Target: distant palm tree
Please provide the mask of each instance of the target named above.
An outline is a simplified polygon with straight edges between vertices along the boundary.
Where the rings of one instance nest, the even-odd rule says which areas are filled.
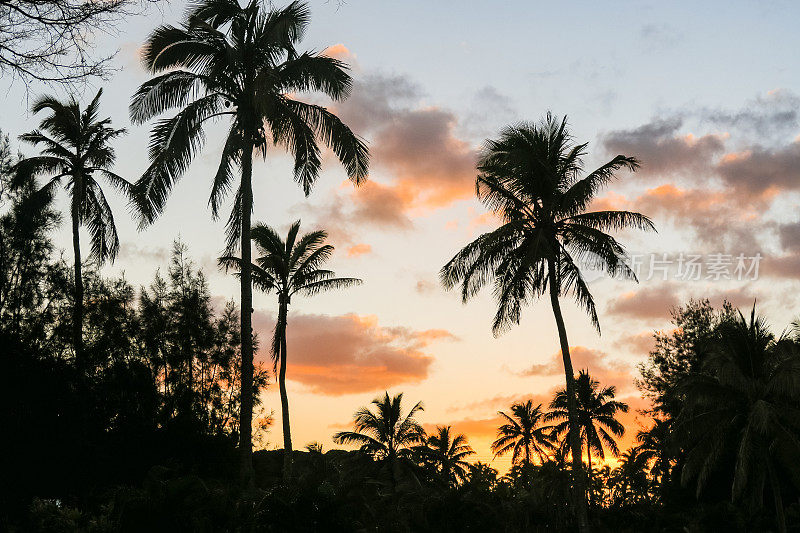
[[[554,447],[552,443],[552,427],[548,425],[543,425],[545,414],[540,403],[534,407],[531,399],[523,403],[514,403],[511,407],[511,416],[500,410],[499,415],[507,422],[498,428],[497,439],[490,445],[495,457],[512,452],[512,463],[529,465],[533,464],[534,456],[541,463],[547,460]]]
[[[114,259],[119,249],[119,241],[112,212],[96,176],[101,175],[111,185],[126,194],[130,193],[130,183],[110,170],[115,163],[115,152],[109,142],[124,134],[126,130],[111,128],[111,118],[99,119],[98,114],[102,88],[83,111],[74,96],[64,103],[53,97],[44,97],[36,101],[31,109],[35,113],[50,111],[49,115],[40,122],[40,129],[21,135],[20,139],[36,146],[42,145],[41,155],[23,159],[15,165],[15,183],[22,184],[31,177],[45,175],[50,179],[41,189],[42,194],[49,195],[65,180],[64,186],[70,196],[70,211],[74,260],[73,346],[77,363],[83,365],[83,343],[82,336],[84,295],[79,226],[84,225],[90,232],[90,258],[100,263]]]
[[[748,321],[742,314],[719,325],[705,352],[701,354],[701,370],[688,375],[679,386],[685,398],[685,404],[676,422],[676,435],[681,445],[688,450],[682,473],[683,483],[696,477],[698,495],[728,450],[735,454],[736,459],[733,470],[732,499],[736,501],[747,497],[755,507],[760,507],[766,487],[771,491],[779,532],[787,531],[779,478],[787,474],[795,480],[800,473],[796,459],[800,453],[800,419],[797,414],[797,406],[800,399],[800,342],[787,337],[775,338],[763,318],[756,316],[754,307]]]
[[[151,223],[163,209],[170,191],[205,142],[205,122],[227,116],[230,120],[219,167],[214,178],[209,203],[215,219],[224,199],[236,184],[235,200],[227,225],[227,253],[232,253],[239,243],[244,267],[241,273],[242,386],[240,447],[242,479],[247,484],[252,484],[252,463],[253,353],[251,320],[252,304],[250,231],[253,206],[252,161],[256,150],[265,158],[268,144],[281,145],[294,155],[294,178],[308,195],[321,169],[321,156],[318,139],[325,143],[342,162],[350,179],[357,185],[367,178],[368,148],[341,120],[324,107],[296,100],[294,94],[307,91],[320,92],[337,101],[347,97],[353,84],[345,63],[323,54],[299,53],[295,48],[310,21],[306,5],[295,1],[281,10],[266,9],[259,0],[251,0],[244,8],[235,0],[203,0],[191,8],[182,26],[160,26],[148,37],[143,56],[146,69],[157,76],[142,85],[131,100],[130,112],[133,123],[142,123],[170,109],[181,108],[174,117],[158,121],[151,132],[150,165],[136,184],[137,204],[144,225]],[[237,166],[241,172],[238,186],[234,175]]]
[[[651,467],[651,472],[656,483],[660,488],[662,498],[668,483],[674,454],[673,450],[671,420],[661,419],[655,419],[652,427],[647,430],[642,430],[637,433],[638,451],[648,462],[652,462]]]
[[[650,495],[648,472],[648,457],[640,451],[638,447],[633,447],[622,453],[620,464],[610,473],[609,480],[612,492],[611,496],[613,504],[620,505],[633,504],[646,501]]]
[[[615,439],[624,436],[625,428],[616,418],[619,412],[629,412],[628,404],[614,400],[617,389],[613,386],[600,389],[599,382],[591,378],[587,370],[582,370],[575,380],[577,401],[577,416],[581,441],[586,447],[588,462],[588,471],[591,475],[593,450],[601,459],[605,458],[604,448],[608,448],[614,456],[619,456],[619,449]],[[550,405],[550,410],[544,418],[553,421],[561,420],[562,422],[554,426],[554,433],[559,436],[566,437],[569,432],[569,424],[568,395],[565,389],[561,389],[556,394]],[[563,443],[564,448],[568,448],[568,440],[564,438]]]
[[[354,431],[342,431],[335,434],[332,439],[338,444],[358,445],[362,451],[368,454],[381,463],[387,468],[393,490],[397,487],[397,471],[401,462],[408,458],[412,448],[425,440],[425,433],[420,424],[414,419],[414,415],[423,410],[422,402],[417,402],[404,416],[402,410],[402,392],[390,398],[387,391],[384,396],[376,398],[371,402],[376,408],[374,412],[367,407],[363,407],[356,412],[354,420]]]
[[[465,481],[471,465],[463,459],[476,453],[469,445],[466,436],[462,434],[452,436],[452,426],[437,426],[435,435],[430,435],[427,439],[424,449],[425,458],[433,463],[442,479],[450,486],[455,486]]]
[[[465,303],[492,279],[498,307],[493,323],[495,335],[519,322],[522,306],[549,292],[560,340],[572,431],[570,441],[572,448],[576,513],[581,531],[589,530],[585,478],[581,467],[580,446],[575,408],[573,371],[566,330],[558,298],[570,293],[590,316],[593,324],[600,330],[594,300],[580,271],[579,261],[614,275],[635,279],[634,272],[626,265],[623,246],[605,232],[632,227],[647,230],[654,229],[652,222],[642,214],[625,211],[587,211],[596,194],[611,181],[620,169],[635,170],[639,164],[635,158],[619,155],[583,177],[583,159],[587,144],[575,144],[567,128],[566,116],[561,122],[549,113],[540,124],[523,123],[507,127],[501,132],[500,139],[488,141],[478,164],[477,195],[483,203],[502,218],[502,226],[482,235],[462,249],[440,272],[444,287],[451,288],[460,283],[462,299]]]
[[[282,412],[284,447],[284,479],[290,479],[292,472],[292,447],[288,400],[286,388],[287,350],[286,332],[288,320],[288,308],[294,295],[310,296],[329,290],[345,288],[362,283],[358,278],[336,278],[334,272],[321,268],[334,251],[333,245],[326,244],[327,232],[319,230],[299,236],[300,220],[292,224],[284,241],[275,229],[263,224],[258,224],[252,228],[252,238],[260,255],[252,266],[253,283],[259,290],[278,295],[278,316],[272,342],[272,357],[279,384]],[[230,256],[220,257],[220,263],[225,266],[238,268],[241,274],[241,259]]]

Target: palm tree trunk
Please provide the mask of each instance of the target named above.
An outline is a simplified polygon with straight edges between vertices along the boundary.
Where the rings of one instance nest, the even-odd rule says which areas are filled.
[[[548,266],[551,303],[559,335],[561,349],[565,375],[568,404],[569,440],[572,454],[573,472],[573,495],[578,526],[581,533],[588,533],[590,529],[588,518],[588,514],[585,476],[583,470],[580,437],[578,425],[574,378],[566,330],[559,302],[559,294],[554,261],[549,261]]]
[[[282,420],[284,447],[284,466],[283,477],[285,481],[291,480],[292,472],[292,447],[290,427],[288,398],[285,379],[286,378],[287,352],[286,332],[288,312],[288,305],[285,301],[281,303],[279,321],[281,325],[280,338],[280,359],[279,382],[282,416]]]
[[[76,366],[83,372],[85,363],[83,359],[82,325],[83,319],[83,301],[84,289],[82,279],[82,272],[78,213],[72,212],[72,233],[74,260],[74,297],[73,320],[73,346],[75,354]]]
[[[770,480],[770,484],[773,495],[777,524],[779,533],[786,533],[787,529],[780,488],[776,474],[771,464],[768,464],[768,475]]]
[[[241,276],[240,280],[241,296],[241,377],[240,436],[240,473],[243,486],[250,488],[254,483],[254,476],[252,460],[253,369],[252,316],[251,249],[251,216],[253,200],[252,195],[252,159],[253,147],[252,142],[246,142],[243,151],[242,163],[241,246]]]

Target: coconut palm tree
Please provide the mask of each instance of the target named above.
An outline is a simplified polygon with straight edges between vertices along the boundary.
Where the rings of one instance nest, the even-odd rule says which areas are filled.
[[[655,482],[660,489],[660,494],[662,498],[667,486],[674,456],[672,438],[672,421],[668,419],[655,419],[652,427],[647,430],[642,430],[637,433],[637,450],[651,465],[650,469]]]
[[[471,465],[463,459],[469,456],[475,454],[474,450],[470,447],[464,434],[452,435],[452,426],[437,426],[435,435],[428,436],[423,451],[425,458],[432,462],[438,473],[448,486],[455,486],[465,481]]]
[[[464,302],[476,295],[483,286],[492,281],[498,306],[492,327],[496,335],[519,323],[522,307],[532,300],[549,293],[560,341],[572,428],[570,443],[573,450],[575,503],[580,530],[588,531],[585,479],[581,466],[580,447],[574,397],[574,379],[568,339],[559,301],[559,297],[571,295],[584,309],[599,332],[599,323],[593,298],[580,269],[581,264],[604,270],[611,275],[635,279],[634,272],[626,265],[624,247],[606,232],[631,227],[647,230],[654,229],[652,222],[642,214],[625,211],[587,211],[597,193],[615,179],[620,170],[635,170],[639,164],[635,158],[619,155],[588,174],[583,174],[583,159],[588,144],[576,144],[568,130],[566,118],[558,120],[549,113],[539,124],[523,123],[504,128],[498,140],[487,141],[478,164],[477,197],[503,221],[499,228],[482,235],[466,246],[442,268],[440,276],[446,289],[461,284],[461,295]]]
[[[800,419],[797,408],[800,397],[800,343],[789,337],[775,338],[763,317],[756,317],[754,306],[748,321],[740,312],[737,317],[720,324],[705,351],[701,354],[700,371],[689,374],[679,386],[685,399],[684,406],[675,423],[677,441],[688,451],[681,475],[684,483],[696,478],[698,495],[725,456],[734,455],[731,495],[733,501],[745,500],[757,509],[761,506],[766,488],[771,493],[779,532],[787,531],[781,491],[781,476],[797,479],[799,473],[796,459],[800,453]]]
[[[589,476],[592,470],[592,451],[601,459],[605,458],[605,447],[615,456],[619,456],[619,449],[615,439],[624,436],[625,428],[615,417],[621,412],[626,413],[630,409],[626,403],[614,400],[617,388],[611,386],[600,389],[599,382],[591,378],[587,370],[581,370],[575,381],[576,407],[580,439],[587,452]],[[550,410],[544,418],[551,421],[562,421],[554,426],[554,434],[562,438],[564,448],[571,448],[566,437],[570,431],[569,412],[568,405],[569,401],[566,389],[560,389],[555,395],[550,405]]]
[[[74,96],[65,102],[50,96],[39,98],[32,107],[32,113],[50,112],[40,123],[40,128],[20,136],[21,140],[41,148],[40,155],[23,159],[15,165],[15,184],[22,184],[32,177],[45,176],[49,179],[40,191],[44,196],[52,195],[56,187],[63,184],[70,197],[70,212],[74,263],[73,345],[77,364],[84,365],[82,332],[83,328],[83,296],[82,261],[80,241],[80,227],[84,226],[90,233],[90,258],[100,264],[114,260],[119,250],[119,241],[112,211],[97,176],[101,176],[109,185],[126,194],[130,193],[130,183],[112,171],[115,160],[115,153],[110,141],[124,134],[126,130],[111,128],[111,118],[97,118],[102,88],[83,110]]]
[[[274,228],[259,223],[252,228],[252,239],[260,255],[251,266],[254,286],[267,293],[275,293],[278,298],[278,317],[273,335],[272,354],[275,372],[278,378],[281,402],[284,446],[284,479],[290,479],[292,472],[292,450],[288,398],[286,389],[287,349],[286,333],[288,320],[288,308],[294,295],[311,296],[325,291],[344,288],[360,284],[360,279],[335,277],[334,272],[321,268],[334,251],[334,246],[326,244],[327,232],[320,230],[311,232],[298,237],[300,225],[299,220],[292,224],[284,241]],[[241,273],[241,261],[237,257],[226,256],[219,259],[225,268],[234,267]]]
[[[512,451],[512,463],[516,465],[532,465],[534,457],[541,463],[545,462],[554,448],[551,435],[552,427],[548,425],[544,425],[545,415],[541,404],[534,406],[531,399],[525,402],[512,404],[510,415],[499,410],[498,414],[507,422],[498,428],[497,439],[491,444],[491,449],[496,457]]]
[[[234,188],[234,204],[227,223],[227,254],[232,254],[239,245],[242,259],[241,286],[242,387],[240,447],[242,477],[246,484],[252,483],[252,440],[253,376],[251,256],[251,215],[253,208],[253,157],[257,153],[265,158],[269,144],[287,149],[294,158],[294,177],[308,195],[322,167],[319,140],[331,149],[343,164],[350,179],[357,185],[367,178],[368,148],[340,119],[324,107],[294,99],[297,93],[313,91],[325,94],[335,101],[348,97],[352,82],[345,63],[323,54],[299,52],[295,49],[309,23],[309,10],[297,1],[280,10],[268,9],[258,0],[251,0],[244,8],[235,0],[203,0],[190,8],[186,22],[179,26],[160,26],[150,35],[144,47],[143,62],[148,71],[157,75],[137,89],[130,106],[131,121],[140,124],[173,108],[180,108],[175,116],[157,121],[150,135],[150,165],[136,184],[137,205],[143,226],[152,222],[163,209],[169,193],[204,143],[207,121],[226,120],[228,126],[219,167],[214,177],[209,202],[213,218],[217,218],[223,201]]]
[[[650,494],[650,484],[648,476],[648,457],[640,451],[638,447],[632,447],[621,454],[621,458],[619,466],[612,470],[609,477],[609,483],[611,487],[611,499],[614,505],[636,504],[647,500]]]
[[[387,391],[384,396],[375,398],[371,403],[376,408],[374,412],[366,406],[356,412],[354,419],[354,431],[338,431],[333,437],[334,443],[348,445],[358,445],[360,449],[384,465],[388,471],[393,492],[396,487],[398,470],[400,466],[409,456],[414,446],[425,441],[425,432],[414,416],[424,409],[421,402],[417,403],[403,416],[402,402],[403,394],[399,393],[391,398]]]

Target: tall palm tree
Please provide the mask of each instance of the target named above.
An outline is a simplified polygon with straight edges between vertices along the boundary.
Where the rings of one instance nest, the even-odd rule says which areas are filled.
[[[486,284],[493,280],[498,309],[493,322],[493,330],[496,335],[519,322],[522,306],[548,292],[560,340],[571,422],[570,443],[573,450],[573,469],[576,512],[580,530],[589,530],[585,478],[582,472],[574,393],[574,379],[568,339],[559,301],[560,296],[571,295],[584,308],[599,332],[599,324],[594,301],[578,266],[581,262],[614,275],[636,280],[635,274],[625,263],[623,246],[606,232],[631,227],[647,230],[654,229],[652,222],[642,214],[625,211],[587,211],[596,194],[616,177],[619,170],[635,170],[639,164],[635,158],[619,155],[588,174],[583,175],[583,158],[588,144],[576,144],[567,127],[566,117],[559,121],[549,113],[539,124],[523,123],[504,128],[499,139],[488,141],[478,162],[477,197],[503,220],[501,227],[482,235],[466,246],[441,269],[440,277],[445,287],[451,288],[460,283],[462,300],[466,302]]]
[[[424,441],[426,433],[413,416],[424,409],[421,402],[417,403],[403,416],[402,401],[403,393],[390,397],[387,391],[383,397],[377,397],[371,403],[376,408],[374,412],[368,407],[363,407],[356,412],[354,419],[354,431],[342,431],[335,434],[332,439],[338,444],[358,445],[362,451],[368,454],[387,467],[393,491],[396,487],[397,479],[397,471],[400,465],[409,455],[414,446]]]
[[[709,345],[701,356],[700,371],[690,373],[679,386],[685,398],[684,406],[676,422],[676,436],[680,444],[688,450],[682,472],[683,483],[696,478],[698,495],[725,455],[734,455],[731,496],[733,501],[748,500],[754,507],[760,507],[765,489],[771,491],[779,532],[787,531],[780,486],[780,476],[789,473],[795,480],[800,472],[796,459],[800,451],[800,418],[796,412],[800,397],[800,343],[788,337],[775,338],[764,319],[756,316],[754,307],[748,320],[742,314],[719,325]]]
[[[511,416],[500,410],[499,415],[507,422],[498,428],[497,439],[491,444],[491,449],[496,457],[512,451],[512,462],[516,465],[522,464],[529,465],[533,464],[534,456],[541,463],[545,462],[554,448],[551,435],[552,427],[548,425],[544,425],[545,415],[541,404],[534,406],[531,399],[523,403],[514,403],[511,407]]]
[[[611,386],[600,389],[600,384],[590,376],[587,370],[581,370],[575,381],[576,407],[580,439],[587,452],[589,476],[592,471],[592,452],[602,459],[606,458],[604,448],[608,448],[614,456],[619,456],[619,449],[615,439],[623,436],[626,428],[615,417],[621,412],[626,413],[630,409],[626,403],[615,400],[616,388]],[[554,433],[561,437],[566,437],[570,431],[569,412],[569,399],[566,389],[560,389],[555,395],[550,405],[550,409],[545,418],[554,421],[561,420],[554,428]],[[568,439],[563,439],[564,447],[568,447]]]
[[[292,224],[284,241],[274,228],[259,223],[252,228],[252,239],[260,255],[251,266],[254,286],[267,293],[275,293],[278,298],[278,316],[273,336],[272,353],[275,372],[278,378],[281,402],[284,446],[284,479],[290,478],[292,471],[292,450],[288,398],[286,389],[287,349],[286,335],[289,306],[294,295],[311,296],[324,291],[344,288],[360,284],[360,279],[335,277],[335,272],[321,268],[333,253],[334,247],[326,243],[327,233],[321,230],[310,232],[299,237],[300,220]],[[220,257],[220,263],[227,267],[237,267],[241,273],[241,261],[234,256]]]
[[[471,465],[464,459],[476,453],[470,447],[464,434],[452,435],[452,426],[437,426],[436,434],[428,436],[424,450],[425,455],[435,466],[439,474],[448,486],[454,486],[465,481]]]
[[[368,154],[366,146],[341,120],[324,107],[296,100],[293,95],[307,91],[320,92],[337,101],[347,97],[353,84],[345,63],[325,55],[295,50],[309,22],[309,10],[297,1],[280,10],[267,9],[259,0],[251,0],[244,8],[235,0],[203,0],[190,8],[187,19],[181,26],[160,26],[148,37],[143,54],[144,67],[157,76],[142,85],[134,95],[129,109],[133,123],[142,123],[170,109],[180,108],[175,116],[157,121],[152,131],[150,145],[150,165],[136,184],[137,202],[143,225],[151,223],[164,207],[170,191],[204,143],[206,121],[228,119],[228,127],[219,167],[214,177],[209,202],[214,219],[218,216],[223,201],[236,184],[233,207],[227,223],[227,251],[230,255],[239,244],[243,265],[241,276],[242,387],[240,447],[243,482],[252,483],[252,433],[253,383],[251,234],[251,214],[253,209],[252,162],[256,152],[265,157],[269,143],[287,149],[294,156],[294,177],[308,195],[322,167],[319,140],[333,150],[354,183],[359,184],[367,178]],[[238,184],[234,183],[236,167],[241,171]]]
[[[126,194],[130,193],[130,183],[112,171],[115,160],[115,153],[110,141],[124,134],[126,130],[111,128],[111,118],[98,119],[101,89],[87,106],[82,110],[79,102],[73,97],[64,102],[50,96],[39,98],[32,107],[32,113],[50,112],[40,123],[40,129],[21,135],[20,139],[33,145],[42,147],[40,155],[23,159],[15,165],[15,183],[22,184],[32,177],[44,175],[50,178],[40,191],[43,195],[51,195],[56,187],[63,184],[70,197],[70,212],[74,260],[73,346],[77,364],[84,365],[82,332],[83,326],[83,297],[82,260],[80,242],[80,226],[85,226],[90,234],[90,258],[101,264],[108,260],[113,261],[119,249],[119,241],[112,211],[97,176],[102,176],[107,183]]]

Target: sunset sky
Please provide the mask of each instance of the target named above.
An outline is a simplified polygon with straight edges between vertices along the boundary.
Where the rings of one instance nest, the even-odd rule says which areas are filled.
[[[324,51],[350,63],[355,83],[351,98],[332,107],[370,145],[372,160],[369,183],[354,189],[335,159],[327,156],[320,181],[307,199],[292,180],[291,161],[277,148],[254,166],[255,220],[285,229],[299,217],[305,230],[325,228],[337,250],[330,266],[340,275],[363,278],[363,286],[310,299],[294,298],[288,332],[289,390],[295,448],[317,440],[330,449],[333,432],[349,427],[353,412],[383,391],[404,392],[409,406],[422,399],[426,428],[445,423],[468,435],[480,461],[492,461],[489,445],[498,425],[497,411],[528,397],[545,403],[564,382],[555,324],[546,299],[525,310],[521,325],[495,339],[489,326],[496,307],[488,290],[467,305],[438,283],[438,271],[462,246],[497,223],[474,198],[475,161],[482,142],[512,122],[539,120],[548,110],[567,117],[577,140],[590,142],[586,165],[590,170],[619,153],[642,159],[641,171],[625,175],[599,198],[596,207],[638,210],[652,217],[659,234],[624,233],[618,237],[648,268],[651,258],[674,261],[666,275],[643,268],[641,284],[589,276],[603,327],[599,337],[584,314],[568,299],[563,305],[575,369],[586,368],[634,409],[624,420],[628,428],[623,450],[646,420],[634,411],[645,406],[633,381],[652,344],[652,332],[669,328],[669,309],[694,297],[750,308],[755,300],[778,334],[795,318],[800,268],[800,75],[798,65],[800,4],[792,2],[636,2],[599,7],[590,2],[557,2],[311,1],[312,21],[303,48]],[[105,275],[124,275],[136,287],[150,282],[157,268],[166,269],[171,242],[179,237],[206,273],[217,308],[238,295],[237,281],[215,267],[224,242],[224,219],[213,222],[207,202],[225,128],[211,125],[206,147],[174,190],[164,215],[148,229],[139,233],[124,200],[108,188],[123,248],[114,265],[103,267]],[[137,60],[141,44],[157,23],[178,23],[186,5],[177,2],[130,21],[99,41],[108,51],[119,50],[114,78],[85,91],[86,100],[103,85],[102,112],[131,133],[118,143],[117,172],[133,181],[146,169],[149,125],[131,126],[126,109],[132,92],[149,77]],[[38,121],[25,110],[42,90],[3,79],[4,105],[0,107],[0,128],[13,137],[34,128]],[[277,302],[274,296],[256,293],[254,326],[263,341],[270,338]],[[708,270],[710,263],[724,264],[734,278],[738,256],[760,256],[758,279],[727,279]],[[275,410],[275,423],[265,447],[282,447],[277,385],[271,384],[263,399],[266,410]],[[702,256],[700,280],[678,279],[677,257]],[[70,250],[68,223],[57,232],[58,246]],[[504,470],[508,461],[494,460],[493,465]]]

